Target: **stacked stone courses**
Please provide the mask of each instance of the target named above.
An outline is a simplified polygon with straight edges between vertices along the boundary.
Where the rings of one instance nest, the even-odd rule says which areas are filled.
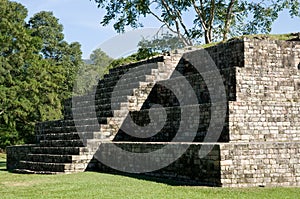
[[[228,41],[205,49],[212,59],[218,69],[225,87],[227,108],[223,129],[218,139],[213,143],[203,143],[206,137],[212,136],[208,130],[211,120],[211,97],[214,91],[208,89],[208,82],[204,81],[203,74],[199,74],[191,62],[199,57],[201,50],[197,49],[190,49],[113,69],[98,84],[94,91],[84,96],[75,97],[65,102],[64,119],[56,121],[43,122],[36,125],[36,133],[37,143],[33,145],[7,147],[7,168],[12,171],[28,173],[67,173],[80,172],[86,170],[95,170],[103,172],[118,172],[99,162],[94,155],[98,148],[102,156],[111,157],[115,154],[109,151],[101,151],[101,146],[117,146],[126,151],[139,153],[155,151],[169,144],[180,147],[184,145],[189,146],[187,151],[178,159],[168,166],[159,170],[142,174],[179,181],[188,184],[230,187],[272,186],[300,186],[300,120],[298,116],[300,111],[300,98],[299,94],[300,82],[299,70],[300,66],[300,41],[281,41],[266,39],[256,39],[245,38]],[[145,138],[139,138],[129,135],[119,128],[126,125],[129,117],[138,125],[145,126],[150,122],[149,114],[150,108],[155,104],[159,104],[164,107],[167,116],[165,124],[161,130],[151,137]],[[172,85],[179,88],[183,79],[187,80],[197,97],[198,104],[182,105],[176,95],[163,85]],[[182,120],[200,124],[193,142],[171,142],[177,132]],[[194,115],[182,115],[180,111],[187,106],[194,106],[199,108],[199,122]],[[134,70],[134,77],[126,79],[118,90],[115,89],[118,82],[129,70]],[[211,150],[204,159],[199,157],[199,149],[211,145]],[[156,118],[160,118],[160,113],[155,111],[151,114]],[[172,158],[170,154],[160,154],[165,159]],[[217,110],[225,109],[218,104],[215,104]],[[210,75],[210,81],[214,82],[215,76]],[[116,92],[118,97],[112,100]],[[129,108],[129,115],[124,109]],[[187,130],[185,137],[190,137]]]

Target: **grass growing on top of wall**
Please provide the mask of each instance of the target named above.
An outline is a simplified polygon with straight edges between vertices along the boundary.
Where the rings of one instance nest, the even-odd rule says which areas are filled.
[[[299,40],[298,35],[298,33],[291,33],[287,34],[265,34],[251,35],[247,35],[243,37],[252,38],[268,39],[275,40],[280,40],[284,41],[296,39],[298,38]]]
[[[298,33],[290,33],[288,34],[263,34],[249,35],[245,35],[238,37],[234,37],[228,40],[229,41],[239,39],[237,40],[244,38],[259,39],[263,40],[267,39],[272,40],[276,40],[285,41],[299,39],[298,37],[299,37]],[[218,45],[218,44],[222,43],[226,43],[228,41],[222,41],[220,42],[213,42],[208,44],[204,44],[195,46],[195,47],[202,48],[207,48]]]
[[[238,189],[183,186],[171,186],[171,185],[122,176],[92,172],[64,175],[36,175],[18,174],[10,173],[5,170],[5,156],[0,154],[0,198],[4,199],[5,198],[99,198],[103,199],[110,198],[165,198],[175,199],[180,198],[202,198],[209,199],[228,198],[232,199],[253,198],[289,198],[293,199],[298,197],[300,194],[300,188],[256,188]]]

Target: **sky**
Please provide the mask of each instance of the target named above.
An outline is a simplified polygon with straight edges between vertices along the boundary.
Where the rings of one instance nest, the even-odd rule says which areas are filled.
[[[112,57],[121,57],[135,50],[138,42],[143,37],[150,37],[156,33],[160,25],[155,19],[150,17],[143,21],[144,25],[144,29],[134,30],[130,30],[122,35],[117,34],[111,25],[103,27],[100,23],[106,11],[98,8],[94,0],[17,0],[13,0],[24,5],[28,10],[28,16],[30,17],[41,11],[52,11],[54,15],[64,27],[65,40],[68,42],[73,42],[77,41],[82,45],[81,49],[83,53],[83,58],[88,59],[92,51],[99,47]],[[279,18],[273,25],[273,29],[271,33],[277,34],[295,32],[300,32],[300,18],[296,18],[292,19],[287,12],[279,14]]]

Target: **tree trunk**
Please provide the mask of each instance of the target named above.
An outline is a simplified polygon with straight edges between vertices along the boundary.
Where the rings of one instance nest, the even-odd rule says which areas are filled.
[[[229,27],[227,26],[226,26],[223,31],[223,41],[226,41],[228,38]]]
[[[223,41],[226,41],[228,38],[228,34],[230,30],[231,21],[233,8],[234,6],[234,2],[235,4],[236,0],[231,0],[228,6],[226,15],[225,24],[223,32]]]
[[[209,30],[205,30],[205,44],[208,44],[212,42],[212,31],[210,28]]]

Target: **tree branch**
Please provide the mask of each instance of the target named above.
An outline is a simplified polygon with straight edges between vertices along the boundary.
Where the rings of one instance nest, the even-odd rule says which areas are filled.
[[[215,14],[215,8],[216,10],[215,4],[215,0],[211,0],[210,17],[209,15],[208,26],[208,31],[207,35],[209,44],[212,40],[212,33],[213,25]]]
[[[207,31],[207,27],[205,22],[205,18],[203,16],[203,4],[202,0],[200,0],[201,10],[199,7],[196,3],[195,0],[192,0],[193,5],[194,9],[198,15],[200,20],[201,25],[205,31],[206,29]]]
[[[161,0],[162,5],[165,9],[169,16],[170,16],[174,19],[176,30],[178,36],[186,46],[191,45],[191,41],[186,39],[181,32],[179,24],[181,22],[176,21],[178,20],[180,21],[180,12],[178,15],[178,10],[172,9],[165,0]],[[188,32],[185,26],[183,27],[185,30],[187,34]],[[175,17],[174,15],[173,13],[175,13]],[[166,21],[165,23],[167,23]]]
[[[223,32],[223,41],[227,40],[229,31],[229,29],[232,17],[232,13],[234,5],[234,3],[237,1],[235,0],[231,0],[228,6],[225,20],[225,24]]]
[[[149,9],[148,12],[152,15],[158,20],[166,26],[167,26],[168,29],[172,32],[176,34],[177,34],[176,30],[173,30],[169,24],[165,21],[163,20],[156,14]]]
[[[174,9],[174,13],[175,13],[177,20],[178,18],[179,23],[179,24],[176,21],[178,27],[179,29],[179,25],[180,23],[180,25],[183,29],[184,31],[185,36],[186,34],[186,38],[184,38],[188,46],[189,44],[190,46],[192,45],[192,41],[190,39],[190,34],[186,26],[183,21],[181,12],[178,9],[177,10],[173,4]]]
[[[211,27],[212,27],[214,19],[215,11],[215,0],[211,0],[210,16],[208,23],[210,28]]]

